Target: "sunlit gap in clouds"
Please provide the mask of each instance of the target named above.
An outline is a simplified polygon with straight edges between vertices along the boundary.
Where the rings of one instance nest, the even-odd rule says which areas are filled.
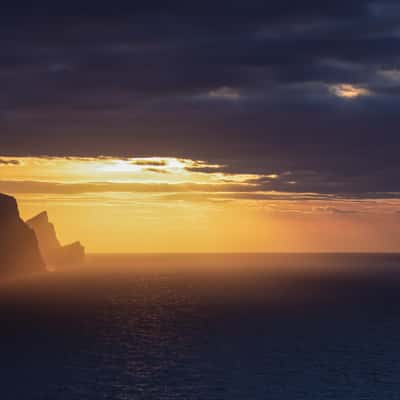
[[[130,253],[135,252],[224,252],[303,251],[336,251],[393,250],[397,244],[396,238],[400,235],[397,219],[400,203],[399,199],[364,199],[345,197],[332,193],[304,192],[304,180],[310,175],[297,172],[266,171],[262,174],[241,170],[239,166],[232,167],[229,163],[167,157],[0,157],[0,191],[15,196],[19,203],[22,217],[27,219],[45,210],[58,228],[60,240],[68,243],[79,237],[90,252]]]
[[[340,84],[338,85],[331,85],[329,86],[329,90],[333,95],[346,99],[355,99],[364,96],[368,96],[372,95],[371,91],[369,89],[362,87],[355,86],[350,84]]]
[[[117,158],[102,156],[98,157],[0,157],[1,177],[2,181],[16,181],[66,183],[112,182],[141,183],[202,183],[225,184],[229,182],[252,184],[249,181],[268,176],[272,178],[278,176],[273,173],[268,175],[254,174],[229,173],[224,170],[227,166],[200,160],[196,160],[168,157]]]

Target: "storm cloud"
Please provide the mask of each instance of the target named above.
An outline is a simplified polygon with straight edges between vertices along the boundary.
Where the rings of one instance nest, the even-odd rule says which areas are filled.
[[[400,8],[397,1],[342,0],[327,3],[314,0],[269,2],[261,1],[206,1],[200,2],[172,1],[124,2],[114,6],[107,2],[64,3],[44,2],[31,9],[8,5],[3,8],[0,20],[0,154],[12,156],[38,155],[61,156],[165,156],[197,159],[224,166],[223,173],[276,174],[278,178],[256,183],[264,189],[288,192],[348,195],[355,197],[396,197],[400,189],[400,119],[398,115],[400,96]]]

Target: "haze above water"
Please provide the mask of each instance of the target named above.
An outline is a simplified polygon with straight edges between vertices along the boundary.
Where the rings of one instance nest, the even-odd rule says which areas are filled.
[[[0,290],[2,398],[9,399],[311,399],[397,399],[400,391],[400,307],[400,255],[192,255],[90,255],[85,269],[34,276],[5,283]]]

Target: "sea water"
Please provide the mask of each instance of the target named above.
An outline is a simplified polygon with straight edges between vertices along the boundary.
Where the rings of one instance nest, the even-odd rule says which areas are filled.
[[[90,256],[85,267],[19,279],[2,284],[0,290],[0,396],[1,400],[182,399],[294,399],[399,399],[400,392],[400,255],[197,255],[126,255]]]

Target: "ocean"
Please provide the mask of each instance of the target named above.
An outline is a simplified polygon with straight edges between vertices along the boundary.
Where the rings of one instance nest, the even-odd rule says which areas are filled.
[[[400,255],[324,254],[237,254],[205,255],[90,255],[86,267],[13,280],[0,285],[0,400],[59,400],[220,399],[233,400],[398,399],[400,395]]]

